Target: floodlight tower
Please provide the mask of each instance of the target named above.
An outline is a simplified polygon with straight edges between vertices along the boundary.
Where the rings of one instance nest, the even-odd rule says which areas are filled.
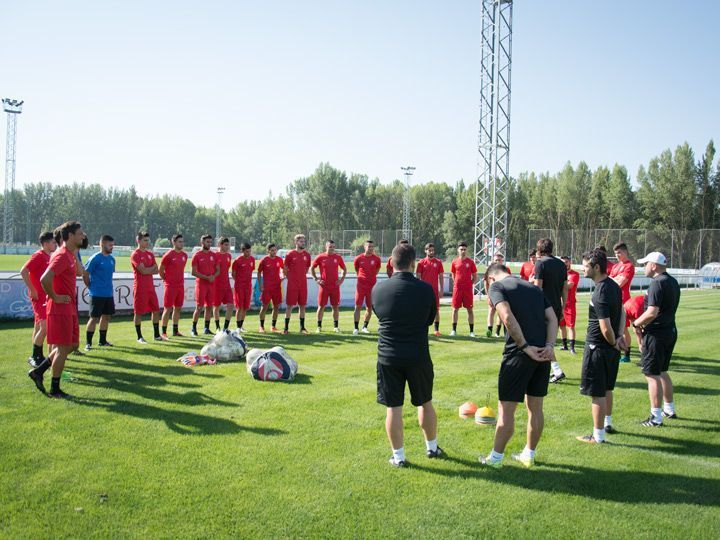
[[[216,207],[216,222],[215,239],[216,243],[218,242],[221,234],[221,201],[222,195],[225,191],[225,188],[221,186],[217,188],[217,195],[218,195]]]
[[[403,239],[406,239],[412,243],[410,223],[410,178],[417,167],[411,166],[400,167],[403,171],[405,176],[405,186],[403,196],[403,216],[402,233]]]
[[[512,21],[513,0],[482,0],[480,112],[478,152],[480,172],[476,185],[475,231],[474,240],[474,257],[477,263],[485,265],[491,261],[494,253],[504,251],[506,246],[509,179],[511,69]]]
[[[5,98],[2,101],[4,110],[7,114],[6,157],[5,172],[4,210],[3,231],[3,244],[8,245],[13,243],[14,239],[14,198],[15,182],[16,160],[16,141],[17,117],[22,111],[22,106],[25,101]]]

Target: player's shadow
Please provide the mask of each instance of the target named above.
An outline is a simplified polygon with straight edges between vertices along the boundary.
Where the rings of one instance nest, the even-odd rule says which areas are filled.
[[[626,470],[604,470],[576,465],[539,463],[531,470],[509,464],[501,470],[488,469],[473,461],[449,456],[446,460],[456,464],[458,468],[438,468],[412,463],[411,467],[431,474],[468,479],[478,479],[551,494],[561,493],[610,502],[666,505],[670,501],[682,504],[694,504],[702,506],[720,506],[720,479],[691,477],[667,473]]]
[[[74,403],[85,406],[103,409],[112,413],[126,415],[145,420],[158,420],[164,422],[169,429],[177,433],[185,435],[228,435],[242,433],[251,433],[260,435],[271,436],[286,435],[286,431],[280,429],[241,425],[229,419],[210,416],[178,410],[152,406],[124,400],[104,399],[75,399]]]
[[[720,388],[699,387],[674,384],[674,393],[677,394],[697,395],[704,396],[715,396],[720,395]],[[616,387],[630,389],[635,389],[645,391],[647,391],[647,383],[643,381],[616,381]]]
[[[676,372],[681,373],[694,373],[706,375],[720,375],[720,362],[707,358],[673,355],[670,366],[670,373]]]
[[[88,364],[96,367],[100,361],[108,366],[130,371],[139,371],[144,374],[151,373],[156,373],[165,376],[178,376],[191,375],[204,378],[223,378],[221,374],[194,371],[178,364],[165,363],[161,364],[156,363],[134,362],[112,356],[110,357],[98,357],[90,359],[73,359],[72,363],[68,363],[68,370],[73,371],[73,364]],[[175,360],[184,353],[180,354],[170,351],[148,351],[148,356],[153,358],[164,357],[171,358]],[[182,383],[173,383],[177,386],[182,386]]]
[[[681,436],[677,438],[673,438],[665,436],[646,433],[639,434],[628,432],[622,433],[623,437],[633,437],[642,440],[651,440],[657,442],[659,445],[632,444],[613,441],[613,446],[625,447],[658,452],[664,452],[675,455],[683,455],[705,457],[717,457],[718,453],[718,449],[717,444],[707,443]],[[661,429],[672,429],[669,427],[664,427]]]
[[[312,380],[313,376],[308,374],[302,373],[297,373],[294,380],[288,384],[296,385],[294,384],[304,385],[308,385],[312,384]]]

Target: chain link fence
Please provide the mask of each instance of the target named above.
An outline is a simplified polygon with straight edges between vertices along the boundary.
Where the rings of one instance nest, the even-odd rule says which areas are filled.
[[[399,229],[372,230],[366,229],[345,229],[332,231],[318,230],[310,230],[307,240],[307,250],[314,255],[325,251],[325,242],[331,238],[335,243],[336,250],[345,255],[354,256],[363,252],[363,245],[366,240],[373,240],[376,254],[382,257],[389,257],[393,248],[403,237],[403,231]],[[409,239],[412,243],[412,231],[409,231]]]

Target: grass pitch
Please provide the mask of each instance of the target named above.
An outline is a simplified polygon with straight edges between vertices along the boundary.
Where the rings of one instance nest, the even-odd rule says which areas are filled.
[[[507,459],[502,470],[482,470],[476,459],[490,450],[493,430],[458,418],[457,407],[469,398],[483,405],[488,394],[494,407],[501,340],[449,338],[449,309],[443,308],[442,339],[430,338],[436,375],[435,400],[439,418],[439,441],[449,457],[428,461],[413,407],[406,407],[406,451],[410,467],[397,471],[386,464],[390,453],[383,428],[384,408],[375,403],[375,336],[352,336],[352,313],[343,311],[340,336],[327,331],[319,336],[257,334],[257,314],[247,320],[249,346],[283,345],[299,361],[300,373],[292,385],[252,381],[241,364],[186,368],[174,360],[186,351],[200,349],[202,341],[189,338],[139,347],[129,319],[115,320],[108,336],[116,347],[70,358],[67,368],[75,379],[62,385],[78,399],[64,403],[40,396],[26,375],[30,325],[0,322],[5,353],[0,365],[0,536],[7,538],[72,537],[497,537],[501,538],[610,536],[615,537],[711,538],[720,535],[720,337],[720,292],[683,292],[679,313],[679,341],[671,367],[680,419],[654,429],[640,427],[649,410],[645,381],[634,364],[621,364],[613,417],[620,434],[608,437],[612,443],[599,448],[574,441],[576,435],[591,433],[590,402],[578,394],[580,355],[558,354],[569,380],[551,388],[546,403],[546,426],[534,469],[527,470]],[[521,412],[507,454],[523,448],[526,416]],[[580,295],[578,336],[584,337],[587,295]],[[475,309],[481,331],[486,307],[480,302]],[[460,334],[468,333],[462,316]],[[290,329],[297,332],[297,315]],[[187,317],[180,329],[189,330]]]

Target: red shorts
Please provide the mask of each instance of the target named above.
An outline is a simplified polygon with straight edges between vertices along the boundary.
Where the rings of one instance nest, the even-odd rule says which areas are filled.
[[[563,312],[563,318],[559,322],[559,326],[565,326],[569,328],[575,328],[576,318],[576,307],[572,306],[570,307],[566,306]]]
[[[453,289],[452,300],[452,306],[454,309],[458,309],[462,307],[468,308],[472,308],[474,299],[473,296],[473,289],[472,285],[455,288]]]
[[[371,296],[373,287],[368,285],[359,285],[356,287],[355,298],[355,305],[362,308],[363,304],[369,309],[373,308],[372,307],[372,300]]]
[[[251,304],[253,294],[252,283],[242,284],[238,284],[236,283],[233,294],[234,299],[234,303],[237,309],[248,310]]]
[[[331,306],[335,307],[339,305],[340,301],[340,286],[330,287],[326,287],[320,286],[318,293],[318,307],[325,307],[329,301]]]
[[[261,294],[261,303],[264,305],[269,305],[271,301],[274,307],[279,306],[282,302],[282,289],[280,284],[278,284],[269,288],[265,286]]]
[[[48,315],[47,320],[47,343],[50,345],[67,346],[73,346],[79,344],[79,324],[77,312],[70,314],[62,314]]]
[[[163,305],[164,308],[182,307],[184,303],[184,295],[185,293],[183,285],[178,286],[166,285],[164,290]]]
[[[223,284],[217,284],[214,288],[214,297],[213,306],[219,306],[224,305],[233,304],[233,292],[231,287],[229,283],[225,283]]]
[[[41,301],[39,300],[32,300],[32,305],[35,319],[35,323],[46,320],[47,318],[47,309],[46,300]]]
[[[285,305],[292,306],[298,305],[303,306],[307,306],[307,280],[303,277],[306,280],[301,284],[296,284],[289,281],[287,285]]]
[[[133,312],[140,315],[153,312],[159,312],[159,304],[157,294],[154,288],[151,290],[139,291],[135,288],[133,298]]]
[[[440,294],[438,289],[435,289],[434,291],[436,299],[436,306],[439,310],[440,306]]]
[[[201,280],[197,279],[195,287],[195,295],[196,307],[210,307],[214,305],[214,288],[212,283],[205,280]]]

